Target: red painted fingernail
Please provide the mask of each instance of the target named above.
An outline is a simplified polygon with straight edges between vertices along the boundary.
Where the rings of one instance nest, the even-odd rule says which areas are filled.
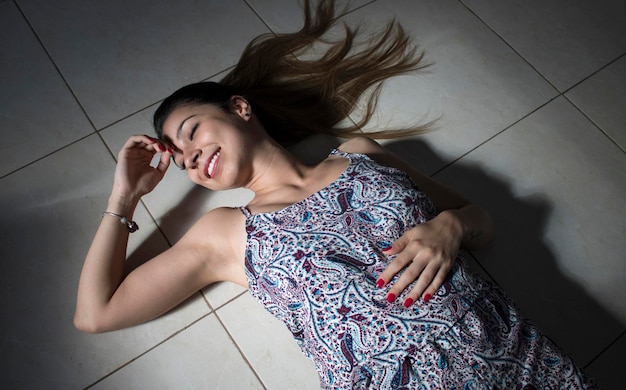
[[[403,304],[405,308],[408,308],[413,304],[414,300],[410,297],[406,299]]]
[[[392,303],[396,298],[396,295],[392,293],[389,293],[386,297],[386,299],[388,303]]]
[[[428,302],[431,299],[432,295],[427,293],[427,294],[424,295],[423,300],[424,302]]]
[[[164,152],[166,150],[164,146],[160,144],[157,144],[158,149],[162,152]]]
[[[392,248],[392,246],[388,246],[388,247],[382,249],[383,252],[386,252],[391,250]]]
[[[170,154],[173,154],[174,153],[172,148],[170,147],[168,147],[167,150]]]
[[[381,278],[379,278],[376,283],[376,287],[378,288],[382,288],[385,284],[385,281]]]

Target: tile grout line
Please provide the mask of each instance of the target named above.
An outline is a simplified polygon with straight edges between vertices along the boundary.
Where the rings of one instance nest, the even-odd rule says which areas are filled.
[[[504,128],[473,147],[469,150],[463,153],[446,164],[442,167],[432,173],[429,177],[433,177],[440,173],[449,167],[453,164],[459,161],[465,157],[479,148],[483,146],[493,139],[507,131],[519,123],[537,112],[555,100],[562,96],[560,94],[548,99],[546,102],[541,104],[510,124],[504,127]]]
[[[469,254],[469,255],[476,263],[485,274],[489,277],[491,282],[504,291],[505,290],[496,280],[493,276],[479,260],[477,256],[471,251],[466,249],[465,251]]]
[[[7,173],[0,176],[0,180],[25,168],[54,154],[87,138],[93,135],[99,135],[101,140],[107,145],[100,134],[103,131],[147,109],[154,105],[163,101],[165,99],[160,99],[150,104],[108,124],[99,129],[96,128],[94,124],[90,122],[94,128],[94,131],[85,135],[81,136],[54,150],[40,157],[38,157],[27,163]],[[231,66],[201,80],[201,81],[205,81],[222,73],[227,71],[234,66]],[[114,158],[117,155],[107,147],[107,148]]]
[[[238,350],[264,387],[266,389],[267,389],[256,372],[251,364],[243,354],[238,345],[230,334],[222,321],[217,314],[217,309],[221,308],[232,302],[245,294],[247,290],[242,292],[216,308],[213,307],[201,289],[198,292],[207,305],[210,311],[207,313],[202,315],[188,324],[177,330],[156,344],[150,347],[108,373],[84,388],[85,389],[89,389],[133,363],[165,343],[174,338],[181,333],[193,326],[200,321],[214,314],[231,339]]]
[[[595,76],[597,74],[617,62],[622,58],[626,56],[626,51],[615,58],[591,73],[587,76],[583,78],[579,81],[564,91],[563,90],[563,94],[565,94],[572,91],[572,90],[580,85],[584,82]]]
[[[626,335],[626,331],[622,331],[615,339],[608,343],[609,344],[605,347],[582,368],[586,370],[593,364],[593,363],[605,353],[623,337]]]
[[[60,147],[19,167],[1,176],[0,175],[0,180],[21,170],[43,159],[48,157],[65,148],[92,135],[97,132],[97,128],[84,108],[76,95],[49,52],[42,40],[29,20],[25,13],[16,0],[12,1],[15,6],[43,51],[65,86],[92,128],[91,132],[72,141],[67,144]]]
[[[15,173],[32,165],[56,153],[90,137],[96,134],[95,130],[94,132],[80,137],[52,151],[47,153],[40,157],[38,157],[27,163],[1,176],[0,175],[0,180],[1,180]]]
[[[458,0],[461,5],[462,5],[482,23],[486,27],[494,34],[520,58],[529,66],[553,88],[571,104],[586,118],[607,138],[619,148],[622,152],[626,153],[626,150],[621,146],[600,127],[575,104],[565,95],[581,84],[619,60],[626,55],[626,53],[621,54],[611,61],[597,69],[587,76],[581,79],[566,89],[562,91],[548,80],[538,69],[519,52],[503,37],[466,4],[465,4],[464,0]]]
[[[162,98],[146,105],[130,113],[125,115],[122,117],[111,122],[96,130],[97,132],[101,132],[123,121],[128,119],[133,116],[138,114],[143,111],[148,109],[153,106],[162,102],[166,98]],[[199,82],[208,80],[220,74],[225,72],[234,67],[233,65],[219,71],[204,78],[198,80]]]
[[[541,72],[529,61],[493,28],[466,4],[465,4],[464,0],[458,0],[458,2],[470,12],[481,23],[499,39],[523,61],[543,79],[550,86],[555,90],[561,94],[563,93]]]
[[[265,390],[268,390],[268,388],[255,368],[235,339],[225,324],[222,320],[219,314],[215,311],[216,318],[224,330],[227,334],[233,344],[239,352],[242,358],[248,366],[255,376],[261,385]],[[242,296],[245,292],[240,294],[236,297],[228,301],[231,302],[238,298]],[[223,304],[220,308],[224,307],[227,304]]]
[[[264,24],[271,34],[275,35],[281,34],[280,32],[274,31],[270,25],[257,11],[252,4],[250,4],[249,0],[243,0],[244,2],[257,17],[261,22],[263,24]],[[367,6],[376,2],[378,0],[370,0],[370,1],[355,8],[351,10],[346,6],[339,14],[335,16],[335,20],[339,20],[347,15],[363,8]],[[303,3],[300,3],[301,8],[302,7]],[[312,4],[312,7],[315,7],[315,4]]]
[[[626,154],[626,150],[598,124],[589,116],[584,112],[582,108],[572,101],[566,94],[570,92],[575,88],[607,68],[623,58],[626,58],[626,51],[604,66],[589,75],[565,91],[562,94],[565,99],[579,112],[591,123],[611,142],[624,153]]]
[[[234,337],[220,317],[217,312],[220,309],[233,302],[247,293],[248,289],[236,295],[220,305],[215,308],[210,302],[207,295],[201,289],[200,292],[208,306],[212,309],[212,313],[214,313],[218,321],[228,336],[235,347],[239,352],[241,356],[244,361],[248,366],[265,390],[268,389],[262,379],[260,375],[254,367],[251,361],[247,357],[244,352],[236,341]]]
[[[0,180],[5,177],[9,176],[56,153],[88,138],[95,134],[100,140],[116,164],[117,162],[116,154],[111,149],[102,136],[101,131],[111,127],[120,122],[162,101],[163,99],[157,101],[131,113],[98,129],[73,90],[36,31],[23,10],[16,1],[13,2],[32,33],[74,100],[92,128],[91,132],[70,142],[7,173],[1,176]],[[132,363],[171,339],[203,319],[212,314],[216,314],[216,310],[212,307],[202,292],[203,291],[199,291],[211,311],[195,320],[164,339],[118,367],[91,384],[85,387],[86,389],[94,386]],[[169,246],[171,247],[172,244],[152,213],[145,203],[141,200],[142,204]],[[231,66],[205,78],[203,80],[209,79],[231,68]],[[237,298],[233,298],[222,306],[230,302]],[[246,362],[251,366],[246,358]],[[220,319],[220,323],[224,326]]]
[[[99,379],[84,388],[85,390],[91,388],[104,380],[109,377],[110,377],[121,370],[157,348],[199,322],[215,312],[210,312],[201,316],[193,321],[187,325],[176,331],[164,339],[128,361],[124,363]]]
[[[500,36],[495,34],[501,39],[550,85],[560,93],[530,112],[478,145],[438,170],[430,176],[433,176],[439,173],[451,165],[485,144],[497,136],[501,134],[544,107],[556,99],[562,96],[598,128],[604,135],[608,137],[604,130],[594,122],[577,106],[565,95],[568,92],[608,66],[621,58],[624,54],[580,81],[563,92],[561,92],[555,87],[523,57],[509,45]],[[240,293],[226,302],[214,309],[203,292],[200,291],[202,295],[212,312],[204,315],[176,332],[162,341],[103,377],[87,387],[92,387],[138,359],[175,336],[211,314],[216,314],[216,317],[231,339],[241,354],[243,358],[258,378],[264,388],[267,388],[254,368],[243,353],[221,319],[217,314],[217,310],[222,308],[245,294],[246,291]],[[115,155],[105,141],[100,132],[140,112],[163,100],[160,100],[148,106],[109,124],[98,130],[76,96],[66,80],[41,41],[19,6],[16,0],[14,2],[28,25],[62,79],[85,116],[108,151],[117,162]],[[35,160],[0,177],[2,179],[55,153],[79,142],[94,134],[90,133],[66,145]],[[623,331],[617,338],[612,341],[593,358],[585,367],[587,367],[595,361],[622,337],[625,335]],[[170,246],[172,245],[163,231],[148,207],[144,204],[147,211]],[[470,251],[470,254],[483,269],[482,265]],[[364,7],[375,2],[373,1],[356,9]],[[264,24],[266,22],[255,12]],[[469,9],[461,0],[458,1]],[[249,5],[247,0],[244,0],[249,7],[253,8]],[[272,31],[267,24],[266,25],[270,31]],[[615,143],[623,151],[625,150]],[[616,142],[609,137],[612,142]],[[210,78],[215,76],[208,76]],[[489,29],[494,32],[493,29]]]
[[[25,22],[28,26],[30,30],[33,34],[40,46],[51,63],[59,76],[69,91],[73,98],[88,121],[96,133],[97,128],[91,118],[88,114],[78,98],[76,94],[63,74],[47,48],[32,24],[31,23],[23,10],[19,5],[17,0],[14,0],[14,4],[22,16]]]
[[[261,22],[269,31],[269,33],[274,35],[275,37],[277,34],[270,26],[265,20],[249,2],[248,0],[243,0],[244,2],[247,6],[255,15]]]
[[[39,44],[41,48],[59,76],[65,86],[92,128],[91,132],[72,141],[48,153],[16,168],[9,172],[0,176],[0,180],[13,174],[62,150],[85,139],[91,135],[98,134],[110,153],[115,156],[99,133],[129,118],[150,107],[163,101],[164,99],[158,100],[107,124],[100,128],[97,127],[81,103],[76,94],[63,74],[33,26],[28,19],[25,13],[16,0],[12,1],[30,30]],[[234,67],[233,65],[206,77],[200,80],[207,80]]]
[[[515,49],[499,34],[481,18],[462,0],[458,0],[461,4],[499,38],[553,88],[559,93],[537,108],[478,145],[436,171],[430,176],[434,176],[488,142],[547,105],[560,97],[562,97],[587,119],[604,136],[624,153],[626,152],[615,140],[606,133],[604,129],[583,112],[566,94],[592,77],[616,62],[626,55],[626,53],[622,53],[613,60],[601,67],[563,91],[555,86],[534,66],[520,53]],[[618,342],[618,340],[626,334],[626,330],[622,332],[583,367],[586,369],[612,346]],[[470,254],[483,270],[487,271],[471,252]],[[497,281],[488,273],[487,273],[497,285]],[[626,13],[626,1],[625,3],[625,15]]]

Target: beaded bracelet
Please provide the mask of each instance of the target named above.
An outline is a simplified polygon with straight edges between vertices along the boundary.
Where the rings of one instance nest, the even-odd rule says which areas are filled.
[[[139,228],[138,224],[134,221],[130,220],[130,222],[126,217],[116,214],[112,212],[104,211],[106,212],[103,212],[101,217],[104,217],[105,214],[119,218],[120,222],[128,227],[129,232],[132,233],[138,230]]]

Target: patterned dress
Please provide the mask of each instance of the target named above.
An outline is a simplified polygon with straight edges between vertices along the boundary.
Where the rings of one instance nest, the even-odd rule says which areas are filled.
[[[348,167],[333,183],[303,200],[278,211],[253,215],[244,207],[240,208],[246,216],[247,242],[245,264],[250,293],[273,315],[284,322],[305,354],[315,362],[322,388],[329,389],[491,389],[593,388],[584,374],[567,355],[521,316],[513,304],[498,288],[470,273],[459,257],[444,284],[427,304],[419,300],[409,309],[403,308],[404,294],[391,304],[386,302],[387,288],[375,288],[377,277],[389,263],[390,258],[381,252],[408,229],[433,217],[435,211],[432,203],[404,172],[381,165],[362,154],[349,154],[335,150],[330,153],[350,159]]]

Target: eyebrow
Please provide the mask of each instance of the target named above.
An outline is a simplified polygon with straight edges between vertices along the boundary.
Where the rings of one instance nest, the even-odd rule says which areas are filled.
[[[177,130],[176,137],[179,141],[181,139],[181,135],[183,126],[186,121],[191,118],[197,115],[195,114],[193,114],[183,120],[180,124]]]

